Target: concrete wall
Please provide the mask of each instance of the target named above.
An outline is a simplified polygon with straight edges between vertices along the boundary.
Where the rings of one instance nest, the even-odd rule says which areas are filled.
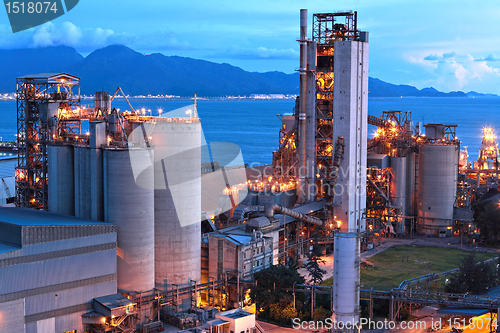
[[[334,205],[334,213],[342,223],[341,232],[363,232],[365,228],[365,222],[362,216],[366,208],[366,174],[367,156],[366,152],[367,138],[368,74],[368,43],[352,41],[336,41],[334,45],[335,50],[334,65],[335,74],[333,115],[334,131],[333,135],[335,143],[340,135],[344,137],[345,145],[344,155],[341,161],[335,194]]]
[[[116,255],[116,231],[110,233],[97,235],[29,245],[24,245],[21,249],[2,254],[0,258],[0,332],[15,332],[38,333],[65,332],[73,330],[83,332],[81,315],[91,310],[92,298],[116,293],[117,284]],[[50,225],[41,227],[32,232],[51,233],[55,229]]]
[[[218,270],[220,269],[224,272],[228,269],[233,270],[238,270],[238,246],[222,237],[209,236],[209,276],[213,277],[217,279],[224,277],[218,273],[222,273]]]
[[[18,299],[10,302],[0,303],[0,332],[10,332],[21,333],[25,332],[24,323],[24,299]]]

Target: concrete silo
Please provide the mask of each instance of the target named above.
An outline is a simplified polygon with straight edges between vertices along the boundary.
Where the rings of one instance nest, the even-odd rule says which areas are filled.
[[[89,153],[88,147],[76,146],[74,148],[74,181],[75,193],[74,197],[75,203],[75,216],[77,217],[91,219],[91,204],[90,200],[91,194],[90,181],[91,173]]]
[[[118,276],[117,287],[119,292],[149,291],[154,288],[154,201],[153,180],[153,170],[151,163],[152,150],[143,148],[109,148],[104,150],[103,158],[104,184],[105,221],[117,225],[117,268]],[[138,177],[134,177],[131,162],[131,155],[133,155],[134,163],[143,163],[142,172]],[[141,186],[137,186],[136,179],[140,179]]]
[[[49,211],[60,214],[71,215],[75,215],[75,200],[74,177],[74,147],[70,145],[48,145],[47,153],[48,155],[48,176],[50,180],[50,184],[48,194]]]
[[[417,211],[418,217],[418,231],[425,234],[439,236],[451,235],[453,224],[453,209],[456,199],[458,167],[459,146],[454,144],[445,144],[435,143],[433,144],[424,144],[420,146],[419,154]]]
[[[201,282],[201,224],[200,220],[201,204],[201,125],[198,118],[161,118],[156,124],[152,136],[152,142],[155,152],[154,178],[155,182],[154,205],[155,261],[155,278],[156,286],[161,289],[170,288],[172,284],[187,285],[191,281]]]

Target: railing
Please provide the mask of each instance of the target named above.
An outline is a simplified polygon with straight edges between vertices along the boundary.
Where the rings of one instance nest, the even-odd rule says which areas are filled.
[[[265,333],[265,330],[256,322],[255,321],[255,326],[258,331],[258,332],[263,333]]]
[[[115,318],[112,324],[114,326],[118,326],[132,313],[124,313],[124,314],[117,318]]]

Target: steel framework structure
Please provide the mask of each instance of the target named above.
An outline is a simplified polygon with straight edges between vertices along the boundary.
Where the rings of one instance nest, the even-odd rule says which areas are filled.
[[[80,78],[70,75],[62,73],[59,74],[44,74],[23,76],[17,79],[17,123],[18,165],[16,169],[16,206],[47,210],[48,206],[47,152],[47,144],[54,139],[56,135],[68,134],[77,136],[80,132],[80,121],[69,116],[73,112],[80,110]],[[51,133],[51,129],[58,128],[61,133]]]
[[[317,43],[316,52],[317,61],[316,72],[316,163],[317,170],[316,181],[319,198],[333,198],[333,189],[335,185],[338,168],[335,162],[335,158],[336,152],[341,150],[338,146],[337,142],[340,138],[333,138],[333,114],[334,68],[333,64],[334,54],[334,41],[349,40],[354,40],[359,38],[359,32],[357,29],[357,12],[341,12],[337,13],[322,13],[313,15],[313,40]]]

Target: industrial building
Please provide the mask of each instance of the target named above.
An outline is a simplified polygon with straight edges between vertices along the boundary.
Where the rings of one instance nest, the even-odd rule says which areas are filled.
[[[138,304],[137,322],[146,322],[162,305],[171,312],[196,307],[198,298],[197,285],[211,284],[201,280],[201,182],[201,126],[195,110],[187,117],[149,117],[134,110],[121,112],[111,107],[112,96],[105,92],[96,92],[94,109],[80,106],[79,78],[65,73],[26,75],[18,79],[18,166],[16,170],[16,201],[18,206],[40,209],[113,224],[117,229],[117,291]],[[368,34],[357,29],[357,14],[353,12],[313,15],[313,40],[307,39],[307,10],[301,12],[301,34],[300,97],[297,101],[293,126],[289,116],[281,136],[280,150],[276,151],[271,176],[260,175],[260,183],[244,182],[254,191],[244,198],[239,184],[236,192],[227,181],[220,202],[230,202],[229,224],[256,224],[252,236],[229,234],[208,236],[209,276],[228,279],[230,270],[243,279],[245,273],[277,262],[281,252],[284,261],[289,253],[300,258],[308,253],[311,230],[323,232],[328,238],[333,235],[333,222],[340,232],[336,234],[336,251],[344,252],[335,263],[334,312],[338,320],[355,320],[359,314],[358,290],[359,272],[359,234],[364,231],[366,168]],[[177,292],[174,298],[156,306],[153,300],[157,292],[165,294]],[[211,265],[210,255],[216,243],[218,257],[217,266]],[[220,293],[227,301],[229,289],[226,282]],[[229,266],[229,250],[234,250],[234,264]],[[238,285],[236,305],[241,300]],[[296,241],[290,246],[289,238]]]
[[[117,281],[116,251],[117,227],[111,224],[25,208],[9,208],[0,208],[0,276],[2,282],[0,288],[0,332],[11,332],[43,333],[50,332],[85,332],[82,316],[94,309],[92,299],[116,293]]]
[[[236,309],[217,314],[215,320],[209,321],[210,327],[210,333],[218,333],[241,332],[252,333],[256,331],[255,328],[255,314],[249,313],[244,311],[240,309]]]
[[[56,297],[53,307],[37,308],[19,318],[0,323],[0,327],[26,327],[25,332],[63,332],[62,327],[82,331],[84,325],[93,331],[138,331],[154,324],[162,312],[172,315],[185,310],[200,311],[200,303],[226,310],[240,307],[254,272],[293,259],[303,263],[314,246],[323,246],[334,251],[334,277],[332,289],[332,312],[336,321],[355,322],[359,321],[359,273],[360,251],[374,245],[377,235],[411,236],[415,233],[444,237],[461,232],[463,225],[471,223],[472,179],[479,187],[493,173],[498,180],[498,148],[491,131],[485,131],[479,160],[475,169],[469,168],[456,135],[456,124],[413,124],[410,111],[385,111],[380,117],[368,116],[368,33],[358,29],[356,11],[313,14],[312,37],[308,38],[307,10],[300,10],[300,92],[293,113],[280,115],[279,148],[273,153],[273,165],[247,169],[242,165],[226,167],[222,160],[203,161],[201,152],[209,146],[204,140],[196,106],[186,114],[166,114],[154,117],[134,109],[121,112],[110,105],[120,88],[112,96],[107,92],[96,92],[94,108],[83,108],[81,103],[79,78],[64,72],[21,76],[17,82],[18,114],[18,161],[15,173],[15,202],[20,208],[0,209],[0,227],[16,235],[17,243],[1,238],[2,260],[28,256],[31,263],[54,258],[71,261],[86,246],[90,257],[106,254],[106,258],[93,266],[85,261],[65,280],[56,284],[71,283],[80,272],[83,277],[104,265],[115,280],[106,281],[108,289],[95,289],[63,302],[59,289],[46,292],[45,286],[19,286],[1,293],[21,295],[3,302],[18,308],[32,296],[28,290],[41,287],[39,297]],[[238,310],[220,316],[212,324],[212,332],[240,331],[232,320],[252,317]],[[34,244],[23,230],[32,228],[38,232],[57,235]],[[222,156],[227,146],[212,145],[212,156]],[[56,270],[36,282],[66,277]],[[79,315],[79,326],[70,328],[65,315],[71,315],[71,324]],[[368,125],[376,126],[376,134],[368,140]],[[80,229],[97,230],[94,234],[79,235]],[[32,215],[51,217],[29,222]],[[97,251],[90,248],[106,245],[112,248]],[[73,312],[60,312],[59,307],[71,308]],[[248,322],[242,331],[255,329]],[[63,240],[78,239],[70,245]],[[232,149],[235,157],[242,152]]]

